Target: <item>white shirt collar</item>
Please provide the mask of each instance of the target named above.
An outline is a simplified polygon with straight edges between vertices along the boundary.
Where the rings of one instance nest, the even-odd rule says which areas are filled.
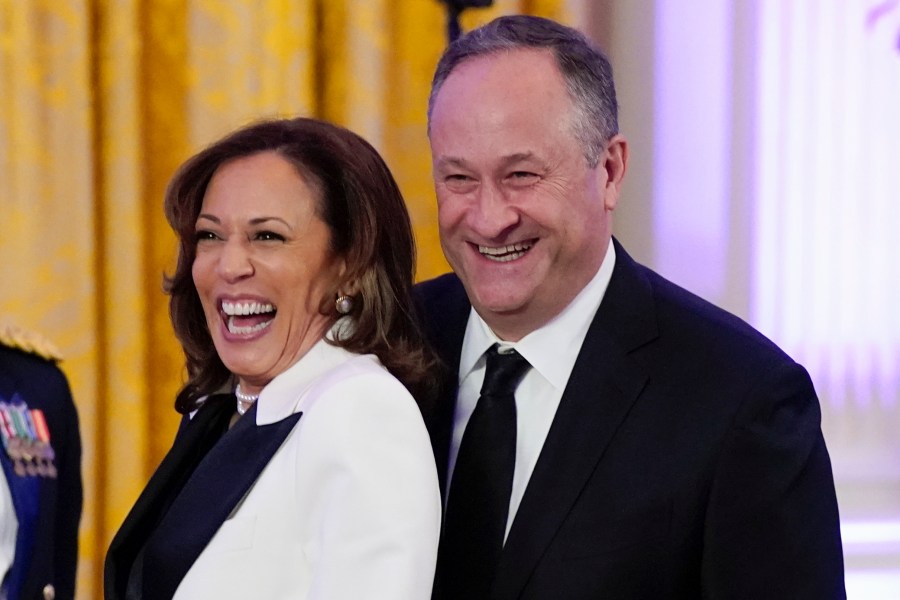
[[[611,239],[606,254],[596,274],[563,311],[544,326],[530,333],[514,344],[500,340],[473,308],[470,312],[460,357],[459,377],[461,382],[475,367],[485,351],[496,342],[503,347],[513,347],[529,362],[531,366],[560,391],[565,387],[587,331],[602,300],[611,278],[616,258],[614,246]]]

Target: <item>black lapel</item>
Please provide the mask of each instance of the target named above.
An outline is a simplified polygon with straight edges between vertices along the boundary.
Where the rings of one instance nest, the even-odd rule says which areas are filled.
[[[104,582],[105,596],[108,600],[125,598],[126,587],[134,560],[185,483],[194,471],[200,461],[224,433],[235,410],[235,397],[230,394],[209,396],[192,420],[181,426],[172,447],[162,461],[114,537],[107,554],[104,570]]]
[[[456,403],[460,357],[465,330],[471,307],[462,284],[454,274],[448,274],[416,286],[416,296],[419,301],[428,338],[443,363],[438,401],[425,416],[437,465],[442,499],[445,495],[450,444],[453,430],[453,417]]]
[[[657,336],[650,286],[634,262],[617,243],[616,267],[603,301],[590,327],[561,400],[560,405],[516,515],[505,545],[494,586],[493,598],[518,598],[538,562],[571,509],[622,422],[648,380],[646,370],[628,353]]]
[[[276,423],[260,426],[256,426],[256,406],[254,405],[219,441],[202,460],[148,541],[144,557],[143,598],[147,600],[171,598],[185,575],[219,528],[246,494],[275,453],[293,429],[302,413],[295,413]]]

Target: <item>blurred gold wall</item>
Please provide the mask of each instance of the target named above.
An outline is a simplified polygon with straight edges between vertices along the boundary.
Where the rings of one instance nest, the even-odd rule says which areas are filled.
[[[424,112],[432,70],[446,42],[444,6],[434,0],[0,0],[0,283],[0,319],[43,333],[61,348],[80,414],[84,453],[85,506],[80,535],[79,598],[101,598],[103,556],[111,538],[170,443],[179,420],[172,403],[184,375],[181,351],[172,334],[160,280],[173,265],[174,239],[161,212],[165,184],[177,166],[191,154],[228,131],[259,117],[300,114],[328,119],[360,132],[382,152],[395,174],[409,206],[419,246],[419,279],[435,276],[447,269],[438,244]],[[592,0],[500,0],[490,9],[467,10],[462,23],[465,30],[501,14],[530,12],[582,27]]]

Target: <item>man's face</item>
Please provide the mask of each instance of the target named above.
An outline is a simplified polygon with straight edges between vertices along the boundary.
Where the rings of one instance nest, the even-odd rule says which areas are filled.
[[[611,140],[596,167],[590,168],[584,156],[584,146],[573,134],[573,105],[552,55],[547,51],[523,49],[469,59],[455,68],[440,89],[433,105],[430,134],[442,249],[464,286],[475,309],[500,337],[514,342],[558,315],[596,274],[605,254],[611,233],[611,212],[615,206],[627,156],[625,141],[618,135]]]

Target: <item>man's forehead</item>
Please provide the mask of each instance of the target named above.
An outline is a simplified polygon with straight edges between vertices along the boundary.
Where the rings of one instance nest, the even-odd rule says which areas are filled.
[[[550,85],[554,79],[563,82],[554,58],[548,51],[526,48],[498,52],[466,59],[451,71],[439,89],[436,97],[437,101],[446,96],[470,93],[480,93],[487,89],[497,88],[502,89],[520,87],[527,82],[540,80],[545,85]]]

